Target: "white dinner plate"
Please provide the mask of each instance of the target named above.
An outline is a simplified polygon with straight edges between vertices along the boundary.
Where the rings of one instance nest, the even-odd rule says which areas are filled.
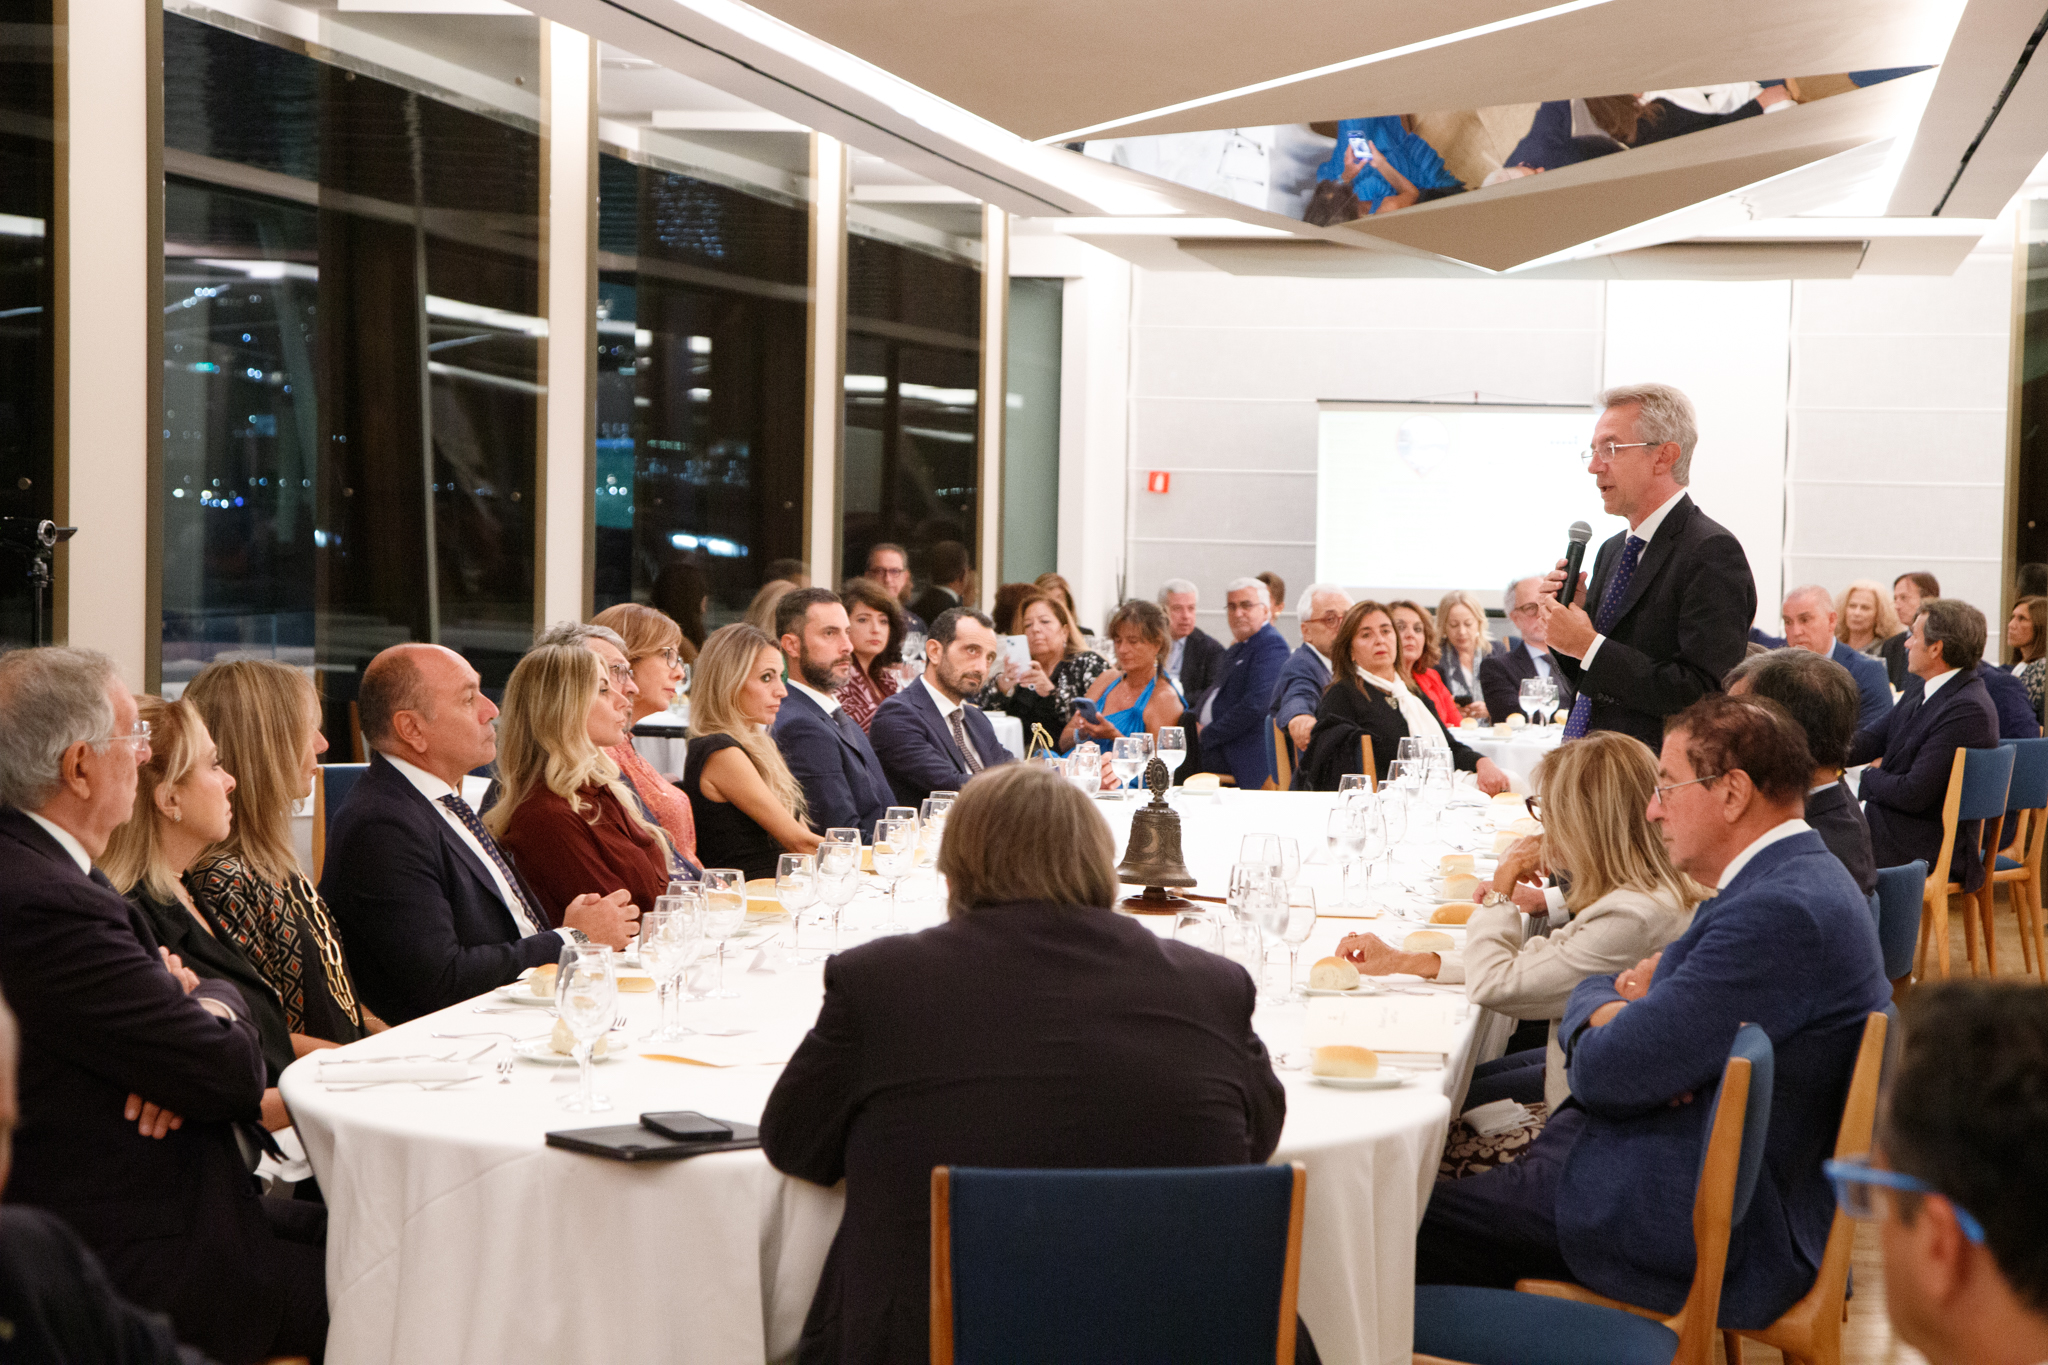
[[[1314,1083],[1333,1088],[1349,1090],[1382,1090],[1396,1088],[1406,1084],[1412,1077],[1405,1073],[1383,1074],[1373,1077],[1344,1077],[1311,1075],[1309,1079]]]
[[[529,981],[523,979],[495,988],[493,993],[509,1003],[537,1007],[552,1007],[556,1000],[553,994],[539,995],[532,992]]]
[[[546,1065],[571,1066],[576,1064],[575,1057],[552,1051],[548,1037],[523,1040],[513,1045],[513,1054],[524,1060]],[[614,1031],[610,1035],[606,1054],[593,1059],[599,1064],[623,1060],[631,1052],[628,1037],[624,1032]]]
[[[1361,981],[1360,986],[1346,990],[1306,987],[1306,994],[1311,997],[1355,998],[1383,994],[1383,989],[1376,984],[1366,981]]]

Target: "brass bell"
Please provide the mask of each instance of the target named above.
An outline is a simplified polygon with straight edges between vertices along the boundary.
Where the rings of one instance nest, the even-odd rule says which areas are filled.
[[[1177,812],[1164,800],[1171,779],[1164,763],[1155,755],[1148,764],[1144,780],[1153,800],[1133,814],[1129,841],[1123,861],[1116,870],[1122,882],[1144,886],[1143,895],[1125,898],[1118,908],[1127,913],[1173,914],[1193,906],[1189,901],[1171,894],[1166,888],[1191,887],[1198,883],[1187,871],[1182,858],[1180,820]]]

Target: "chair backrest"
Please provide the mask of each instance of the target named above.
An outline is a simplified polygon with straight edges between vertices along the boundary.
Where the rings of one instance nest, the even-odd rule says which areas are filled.
[[[1774,1073],[1774,1053],[1768,1037],[1758,1025],[1743,1023],[1735,1037],[1710,1116],[1693,1211],[1696,1262],[1693,1282],[1683,1309],[1680,1347],[1673,1360],[1710,1360],[1727,1253],[1733,1227],[1744,1217],[1760,1172],[1768,1125]]]
[[[1293,757],[1291,737],[1278,721],[1274,720],[1270,726],[1269,745],[1271,753],[1271,765],[1277,790],[1285,791],[1291,788]]]
[[[1918,859],[1901,866],[1877,869],[1878,936],[1887,980],[1897,980],[1911,974],[1923,908],[1923,894],[1928,878],[1927,863]]]
[[[2007,801],[2008,812],[2038,811],[2048,807],[2048,738],[2000,741],[2000,747],[2011,749],[2015,755]]]
[[[1002,1170],[937,1167],[932,1171],[931,1356],[934,1365],[1061,1361],[1073,1365],[1155,1359],[1195,1362],[1293,1362],[1306,1168],[1293,1165],[1149,1170]]]
[[[335,814],[348,793],[369,767],[366,763],[351,764],[323,764],[318,766],[314,786],[310,877],[317,885],[323,873],[327,840]]]
[[[1994,820],[2003,816],[2007,809],[2008,795],[2018,753],[2017,748],[2001,744],[1995,748],[1962,750],[1965,761],[1958,815],[1961,820]]]

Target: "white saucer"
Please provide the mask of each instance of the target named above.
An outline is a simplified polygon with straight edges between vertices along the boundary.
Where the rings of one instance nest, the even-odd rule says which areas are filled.
[[[1310,1075],[1309,1079],[1314,1083],[1333,1088],[1348,1090],[1383,1090],[1397,1088],[1406,1084],[1412,1077],[1404,1072],[1390,1075],[1384,1074],[1373,1077],[1343,1077]]]
[[[1382,988],[1368,981],[1361,981],[1360,986],[1346,990],[1308,987],[1304,988],[1307,995],[1313,997],[1357,998],[1384,994]]]
[[[554,1006],[555,1001],[554,994],[538,995],[532,992],[529,981],[523,979],[495,988],[493,994],[511,1004],[545,1008]]]
[[[546,1065],[571,1066],[577,1064],[574,1056],[555,1052],[550,1046],[550,1038],[526,1039],[513,1045],[512,1052],[520,1059]],[[629,1051],[628,1037],[624,1032],[614,1031],[609,1036],[610,1041],[606,1053],[593,1059],[598,1064],[624,1060]]]

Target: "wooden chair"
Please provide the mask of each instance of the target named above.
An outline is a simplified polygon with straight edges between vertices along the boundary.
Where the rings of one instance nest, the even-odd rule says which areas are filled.
[[[1372,741],[1370,735],[1361,735],[1361,771],[1367,776],[1369,788],[1375,792],[1379,789]]]
[[[1887,978],[1892,982],[1894,1002],[1901,1000],[1911,986],[1916,946],[1923,917],[1923,899],[1928,869],[1924,860],[1915,859],[1905,865],[1877,869],[1878,888],[1873,896],[1877,913],[1877,932]]]
[[[313,791],[311,880],[317,885],[321,877],[325,859],[327,838],[332,819],[348,792],[368,769],[367,763],[318,765]]]
[[[1949,909],[1951,897],[1964,894],[1961,885],[1951,880],[1958,829],[1962,821],[1987,821],[1994,830],[2005,813],[2008,788],[2017,751],[1999,747],[1986,749],[1957,749],[1943,806],[1943,840],[1924,889],[1917,975],[1924,979],[1928,975],[1930,951],[1934,956],[1933,968],[1943,979],[1949,976]],[[1964,920],[1967,959],[1973,976],[1977,973],[1977,920],[1966,910]],[[1989,865],[1996,850],[1986,850],[1985,859]],[[1995,837],[1986,839],[1980,834],[1980,842],[1996,843]]]
[[[1293,770],[1293,752],[1291,738],[1283,727],[1275,720],[1270,726],[1271,766],[1273,776],[1269,783],[1269,788],[1283,791],[1290,790]]]
[[[1611,1300],[1575,1284],[1525,1279],[1512,1291],[1454,1286],[1417,1286],[1414,1365],[1523,1365],[1536,1360],[1568,1360],[1587,1365],[1711,1365],[1722,1282],[1733,1227],[1742,1220],[1760,1174],[1774,1077],[1774,1051],[1762,1028],[1748,1023],[1739,1028],[1714,1099],[1692,1214],[1697,1263],[1688,1297],[1679,1312],[1671,1317]]]
[[[1152,1170],[999,1170],[935,1167],[931,1176],[931,1365],[1031,1365],[1051,1361],[1152,1359],[1294,1363],[1306,1171],[1300,1164]]]
[[[2048,834],[2048,738],[2001,741],[2001,747],[2015,750],[2015,761],[2007,801],[2006,827],[2016,831],[2008,846],[2016,856],[1997,854],[1985,883],[1970,899],[1981,926],[1988,974],[1996,976],[1995,888],[2006,885],[2008,901],[2017,919],[2024,972],[2034,972],[2048,984],[2048,956],[2043,953],[2042,867],[2044,834]]]
[[[1834,1215],[1817,1278],[1811,1290],[1769,1327],[1755,1331],[1723,1330],[1724,1354],[1728,1362],[1742,1361],[1740,1339],[1746,1337],[1778,1349],[1790,1365],[1841,1365],[1841,1343],[1853,1232],[1853,1221],[1839,1207]],[[1869,1152],[1892,1011],[1869,1014],[1845,1102],[1834,1155],[1837,1159]]]

